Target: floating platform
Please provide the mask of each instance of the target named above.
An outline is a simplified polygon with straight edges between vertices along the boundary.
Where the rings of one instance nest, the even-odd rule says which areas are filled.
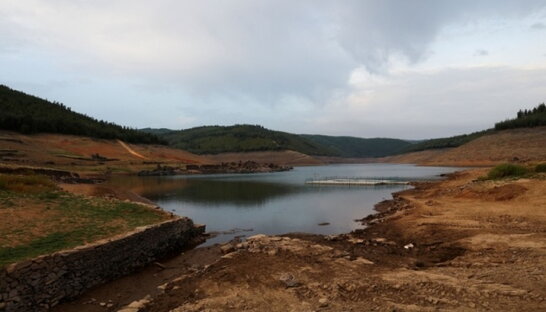
[[[322,185],[352,185],[367,186],[390,185],[409,185],[409,181],[386,180],[364,179],[319,179],[315,180],[309,180],[305,182],[305,184]]]

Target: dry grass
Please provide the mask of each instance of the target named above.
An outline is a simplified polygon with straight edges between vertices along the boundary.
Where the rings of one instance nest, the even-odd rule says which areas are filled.
[[[45,176],[33,175],[12,175],[0,174],[0,191],[6,191],[18,193],[38,193],[42,192],[51,191],[55,189],[56,187],[55,183]]]

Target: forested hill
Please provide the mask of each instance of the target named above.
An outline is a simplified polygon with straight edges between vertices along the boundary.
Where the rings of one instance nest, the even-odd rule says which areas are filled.
[[[311,155],[334,156],[336,152],[297,135],[284,132],[270,130],[258,125],[235,125],[233,126],[205,126],[182,130],[172,131],[165,131],[165,129],[142,129],[144,132],[156,134],[168,142],[170,146],[198,154],[214,154],[230,152],[271,151],[288,150],[292,150]]]
[[[517,128],[529,128],[541,126],[546,126],[546,104],[543,103],[532,109],[528,110],[519,110],[515,119],[508,119],[504,121],[496,123],[494,128],[467,134],[443,138],[425,140],[405,147],[402,151],[403,153],[420,151],[434,149],[448,148],[457,147],[467,143],[485,135],[496,133],[498,131]]]
[[[380,157],[392,155],[400,152],[413,144],[405,140],[388,138],[363,138],[344,136],[309,135],[301,135],[301,137],[305,138],[315,143],[334,151],[337,156],[350,158],[369,157]]]
[[[546,126],[546,104],[543,103],[530,110],[520,110],[517,114],[516,118],[503,121],[495,124],[495,129],[498,130],[512,129],[514,128],[531,127]]]
[[[351,137],[339,137],[319,135],[300,135],[271,130],[255,125],[235,125],[233,126],[207,126],[175,131],[169,131],[165,129],[142,129],[142,131],[155,134],[168,141],[171,146],[199,154],[214,154],[232,152],[270,151],[291,150],[309,155],[320,156],[355,157],[378,157],[395,154],[411,143],[402,140],[377,138],[378,139],[367,139]]]
[[[36,133],[50,133],[67,134],[84,136],[107,139],[119,139],[131,143],[162,144],[165,142],[155,135],[120,126],[110,122],[101,121],[82,114],[71,111],[71,109],[62,104],[49,101],[11,89],[5,85],[0,85],[0,129],[5,130],[9,130],[27,134]]]

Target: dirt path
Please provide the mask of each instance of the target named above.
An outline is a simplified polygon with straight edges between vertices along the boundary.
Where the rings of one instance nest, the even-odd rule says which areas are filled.
[[[138,283],[114,283],[100,287],[76,302],[58,307],[57,311],[102,311],[118,309],[132,300],[145,299],[126,311],[388,311],[542,311],[546,310],[546,179],[493,182],[478,182],[474,180],[484,171],[475,170],[455,174],[445,181],[434,183],[419,183],[415,189],[397,194],[394,200],[378,204],[381,213],[364,219],[369,225],[366,229],[338,236],[295,234],[280,236],[256,236],[244,242],[195,250],[170,260],[181,265],[178,270],[160,272],[152,267],[128,279],[137,278]],[[106,294],[120,293],[128,293],[117,299],[107,298]],[[101,307],[99,303],[112,300],[112,307]],[[193,257],[193,264],[184,264],[183,257]]]
[[[132,149],[126,144],[120,140],[117,140],[118,143],[126,150],[131,154],[142,159],[148,159],[148,158],[144,156],[139,153],[136,152]]]

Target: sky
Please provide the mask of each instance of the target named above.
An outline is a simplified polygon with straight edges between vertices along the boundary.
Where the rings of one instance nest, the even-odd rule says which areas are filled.
[[[455,135],[490,128],[497,122],[514,116],[519,109],[531,108],[546,101],[546,0],[457,0],[354,0],[334,1],[312,0],[209,0],[191,1],[169,0],[0,0],[0,84],[66,105],[77,111],[98,118],[137,128],[147,127],[181,129],[205,125],[259,124],[272,129],[298,133],[417,139]]]

